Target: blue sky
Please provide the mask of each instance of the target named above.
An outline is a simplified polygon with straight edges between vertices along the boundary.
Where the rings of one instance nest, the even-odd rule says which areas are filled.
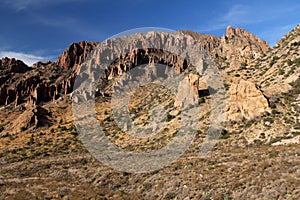
[[[76,42],[84,40],[89,41],[102,41],[120,32],[135,28],[144,27],[161,27],[176,30],[189,30],[221,36],[225,31],[226,27],[230,25],[243,28],[255,34],[259,37],[267,41],[272,46],[286,33],[295,27],[300,21],[300,0],[281,1],[275,0],[264,1],[254,0],[203,1],[199,0],[184,1],[142,0],[98,0],[1,0],[0,9],[0,57],[6,56],[19,58],[30,64],[39,60],[55,60],[72,42]]]

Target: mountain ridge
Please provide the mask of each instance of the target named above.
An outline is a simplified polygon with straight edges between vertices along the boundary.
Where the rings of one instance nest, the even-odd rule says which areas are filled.
[[[165,88],[152,84],[144,85],[129,95],[128,110],[132,122],[139,127],[149,127],[144,132],[150,136],[144,138],[134,137],[126,132],[128,127],[118,127],[111,104],[112,96],[112,89],[122,74],[139,65],[155,63],[168,66],[183,74],[189,85],[198,96],[199,114],[199,122],[193,142],[183,155],[168,166],[156,171],[138,174],[116,171],[100,162],[91,154],[81,140],[81,134],[74,121],[72,105],[76,100],[72,92],[75,79],[82,63],[99,43],[82,41],[78,43],[73,43],[53,62],[39,62],[29,67],[21,61],[6,58],[0,59],[0,198],[17,199],[138,199],[186,199],[190,197],[194,199],[300,199],[299,179],[300,107],[300,68],[299,55],[300,34],[299,25],[279,42],[276,48],[270,48],[268,44],[243,29],[228,27],[223,36],[218,37],[182,30],[179,36],[187,41],[198,40],[200,46],[209,51],[223,79],[227,104],[224,110],[225,117],[221,127],[217,127],[220,134],[213,148],[203,157],[199,156],[210,127],[211,99],[208,86],[201,74],[195,72],[194,68],[180,56],[154,49],[133,49],[124,55],[119,55],[115,61],[107,67],[95,96],[95,111],[97,119],[108,140],[124,151],[133,152],[152,152],[162,148],[177,136],[177,126],[182,120],[180,99],[184,99],[186,92],[175,96]],[[158,43],[172,41],[168,34],[158,34]],[[164,122],[166,126],[160,129],[152,123],[153,118]],[[158,104],[163,108],[166,116],[158,116],[156,108]],[[83,118],[88,123],[89,115]],[[86,108],[79,113],[85,114]],[[145,37],[140,34],[139,39]],[[89,94],[84,94],[87,99]]]

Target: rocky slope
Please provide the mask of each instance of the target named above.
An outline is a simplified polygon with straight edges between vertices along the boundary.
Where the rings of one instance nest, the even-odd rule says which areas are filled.
[[[199,46],[208,51],[217,65],[224,80],[227,98],[224,126],[221,131],[221,135],[215,146],[205,158],[200,158],[198,153],[205,138],[206,131],[209,127],[211,100],[207,83],[200,74],[196,73],[188,62],[179,56],[151,48],[136,49],[129,47],[129,53],[120,56],[116,50],[116,59],[111,65],[107,66],[96,102],[97,117],[108,138],[118,146],[128,151],[153,151],[167,144],[176,134],[176,125],[181,119],[180,113],[173,104],[178,104],[164,88],[158,88],[153,85],[145,85],[132,96],[128,110],[133,122],[139,126],[148,126],[151,121],[152,108],[157,104],[163,105],[167,115],[162,118],[168,126],[160,130],[159,134],[146,138],[135,138],[124,132],[115,123],[110,104],[111,96],[110,90],[120,75],[141,64],[158,63],[173,67],[178,72],[183,73],[195,92],[199,95],[200,116],[201,120],[193,144],[178,160],[161,170],[140,174],[133,174],[125,172],[117,172],[94,159],[84,147],[74,125],[71,102],[73,85],[80,66],[100,42],[81,42],[71,44],[55,62],[37,63],[30,67],[14,59],[3,58],[0,62],[0,164],[1,171],[0,182],[0,199],[159,199],[299,199],[299,169],[300,95],[299,62],[300,24],[279,42],[272,50],[267,43],[245,30],[238,28],[234,29],[229,26],[221,38],[188,31],[179,31],[183,40],[188,42],[194,39],[199,42]],[[165,34],[157,33],[160,39],[152,42],[165,43],[177,41]]]
[[[232,70],[236,70],[242,65],[250,64],[255,59],[263,57],[270,49],[270,48],[267,42],[257,37],[253,34],[243,29],[239,28],[234,29],[230,26],[228,26],[225,34],[221,38],[209,35],[201,34],[190,31],[181,31],[186,34],[190,35],[194,38],[207,49],[211,52],[211,56],[215,58],[215,60],[218,64],[221,69]]]
[[[226,30],[226,34],[221,37],[219,48],[216,50],[215,55],[216,57],[220,57],[224,60],[229,63],[228,69],[230,70],[239,68],[241,65],[250,64],[253,60],[261,57],[270,50],[270,48],[267,42],[260,39],[251,33],[247,31],[240,28],[233,29],[231,26],[228,26]]]
[[[28,101],[34,104],[45,101],[54,100],[60,97],[64,97],[72,91],[72,87],[77,73],[84,60],[87,56],[99,43],[80,42],[71,44],[65,52],[60,56],[56,62],[40,63],[35,64],[32,69],[23,64],[18,67],[27,69],[16,72],[25,74],[18,76],[21,78],[9,78],[10,73],[4,73],[6,77],[1,79],[2,81],[0,93],[1,97],[0,104],[5,105],[12,103],[16,105]],[[242,64],[261,56],[269,50],[269,46],[263,41],[257,38],[252,34],[240,28],[235,29],[228,27],[225,35],[220,38],[208,35],[204,35],[189,31],[182,31],[180,32],[192,37],[198,41],[200,45],[212,55],[220,68],[235,69]],[[120,59],[115,64],[116,67],[110,68],[106,78],[110,79],[135,66],[152,62],[169,65],[181,71],[188,67],[186,61],[175,55],[166,54],[152,49],[142,49],[138,51],[133,51]],[[161,41],[166,40],[162,33]]]
[[[73,83],[80,64],[81,64],[91,50],[95,47],[97,43],[80,42],[80,43],[73,44],[60,56],[56,62],[47,62],[45,63],[39,62],[30,67],[26,65],[21,61],[7,58],[3,58],[0,62],[1,73],[0,90],[0,105],[7,105],[12,103],[16,106],[25,102],[36,105],[42,102],[47,102],[53,100],[55,100],[60,97],[64,98],[68,94],[72,92]]]

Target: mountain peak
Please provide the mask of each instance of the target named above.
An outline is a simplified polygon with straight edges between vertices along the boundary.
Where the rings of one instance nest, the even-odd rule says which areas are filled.
[[[19,73],[23,73],[31,69],[22,61],[14,58],[10,58],[6,57],[0,60],[0,68],[3,68],[9,71],[10,72]]]
[[[226,29],[226,34],[224,34],[228,37],[233,36],[243,36],[241,35],[249,36],[253,38],[256,37],[255,35],[248,31],[244,29],[237,27],[238,28],[233,28],[230,24]]]
[[[92,42],[83,41],[76,43],[72,43],[62,54],[58,59],[56,63],[60,66],[64,67],[65,69],[69,69],[73,67],[75,65],[82,63],[83,61],[86,57],[89,52],[99,43],[95,42]]]
[[[233,29],[231,25],[229,25],[228,27],[227,25],[226,31],[226,35],[234,35],[235,34],[235,30]]]

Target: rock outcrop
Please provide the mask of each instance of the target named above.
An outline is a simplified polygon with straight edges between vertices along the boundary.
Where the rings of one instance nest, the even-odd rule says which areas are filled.
[[[243,62],[248,64],[255,59],[262,56],[270,50],[270,48],[267,42],[260,39],[251,33],[243,29],[239,28],[234,29],[229,25],[226,30],[226,34],[221,37],[219,47],[214,51],[213,55],[217,59],[219,58],[221,62],[227,62],[230,69],[236,69],[240,67]]]
[[[234,29],[230,26],[228,26],[225,34],[221,38],[209,35],[204,34],[200,34],[192,31],[180,31],[183,33],[192,36],[196,40],[207,50],[211,53],[211,55],[219,65],[230,70],[239,68],[243,62],[248,64],[255,59],[261,57],[267,53],[271,49],[267,42],[263,40],[258,38],[253,34],[243,29],[239,28]]]
[[[17,60],[13,58],[9,58],[5,57],[0,60],[0,68],[1,72],[0,73],[6,75],[4,74],[11,73],[24,73],[32,69],[29,67],[23,62],[19,60]]]
[[[74,66],[82,64],[88,55],[99,43],[100,42],[91,42],[81,41],[83,42],[76,43],[72,43],[62,54],[55,63],[59,66],[65,67],[63,68],[67,69],[71,69],[75,67]]]
[[[27,101],[31,104],[37,104],[43,101],[50,101],[66,95],[72,92],[74,82],[81,65],[93,49],[102,43],[84,41],[71,44],[62,54],[56,62],[37,63],[31,68],[27,66],[22,62],[16,60],[2,59],[0,63],[1,68],[6,70],[0,80],[0,105],[7,105],[13,103],[17,105]],[[185,45],[195,40],[199,42],[200,47],[211,54],[217,60],[223,58],[233,66],[239,66],[241,62],[247,62],[251,59],[255,58],[266,52],[270,48],[265,42],[257,38],[252,34],[242,29],[235,29],[228,27],[225,35],[221,38],[209,35],[200,34],[190,31],[182,31],[177,34],[184,35],[182,40],[172,38],[166,33],[148,33],[151,34],[156,34],[156,41],[149,41],[155,44],[159,44],[178,46]],[[134,67],[142,64],[157,63],[169,66],[176,69],[177,72],[182,72],[189,66],[188,62],[183,58],[177,55],[157,49],[145,48],[137,49],[133,46],[128,48],[129,52],[123,55],[118,55],[119,52],[113,52],[119,56],[106,70],[103,78],[110,80],[126,71]],[[199,85],[198,78],[190,77],[190,85],[197,91],[195,84]],[[141,35],[138,37],[145,37]]]
[[[229,89],[229,96],[227,101],[226,116],[226,120],[234,122],[243,120],[244,119],[250,120],[260,116],[265,112],[270,110],[267,98],[263,94],[256,86],[254,83],[245,80],[241,80],[236,84],[232,84]]]

